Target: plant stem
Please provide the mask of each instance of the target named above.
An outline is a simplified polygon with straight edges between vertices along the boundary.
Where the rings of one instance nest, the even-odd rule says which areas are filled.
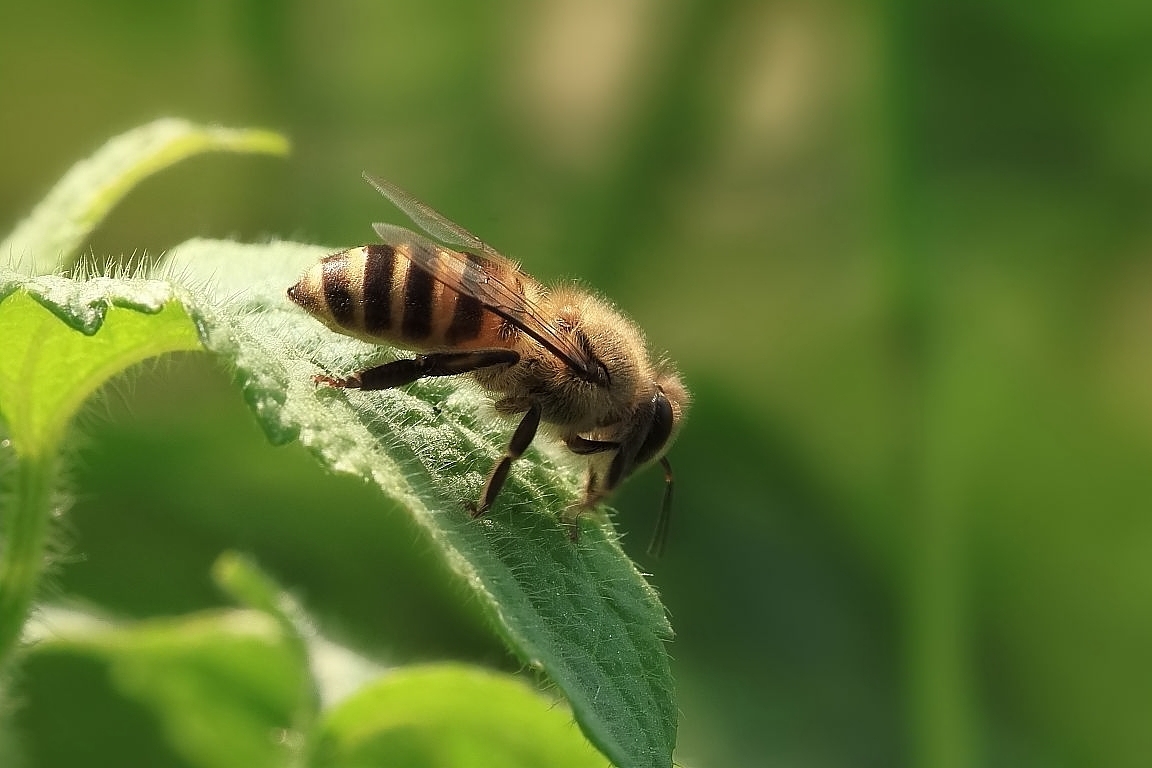
[[[891,0],[881,5],[885,54],[880,140],[886,160],[886,262],[894,388],[899,406],[894,416],[899,442],[895,457],[894,502],[907,535],[905,541],[904,648],[911,765],[935,768],[961,768],[973,763],[973,729],[962,568],[965,537],[963,512],[954,483],[957,468],[949,458],[950,436],[941,417],[948,407],[937,324],[938,283],[931,216],[931,163],[924,116],[932,92],[924,77],[930,45],[923,9],[906,0]]]
[[[5,667],[18,643],[43,571],[47,534],[52,514],[52,497],[59,460],[53,451],[24,456],[17,451],[14,487],[7,497],[8,505],[3,515],[4,533],[0,551],[0,668]]]

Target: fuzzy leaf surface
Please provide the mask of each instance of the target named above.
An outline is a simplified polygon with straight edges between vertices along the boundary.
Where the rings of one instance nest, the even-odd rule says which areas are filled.
[[[620,548],[610,522],[584,518],[578,543],[571,542],[558,520],[562,512],[578,498],[579,474],[555,458],[559,451],[542,439],[515,465],[497,507],[482,520],[470,520],[463,503],[479,496],[486,472],[500,456],[515,424],[495,417],[486,396],[468,383],[449,379],[424,380],[403,389],[371,392],[316,387],[315,373],[350,373],[396,353],[330,332],[287,299],[285,292],[306,268],[330,252],[326,248],[288,243],[249,246],[219,241],[190,241],[174,250],[168,269],[188,284],[202,282],[220,302],[203,314],[204,344],[233,363],[245,396],[273,443],[298,438],[334,471],[358,475],[404,506],[486,608],[496,628],[526,664],[541,671],[563,691],[587,737],[618,766],[669,766],[675,740],[676,714],[665,642],[672,634],[659,598]]]
[[[3,341],[3,353],[0,357],[0,416],[6,423],[13,446],[19,455],[38,455],[55,450],[69,422],[84,401],[109,378],[137,362],[166,352],[201,349],[198,334],[182,303],[176,300],[171,286],[161,281],[96,278],[82,282],[56,276],[26,277],[0,268],[0,337]]]

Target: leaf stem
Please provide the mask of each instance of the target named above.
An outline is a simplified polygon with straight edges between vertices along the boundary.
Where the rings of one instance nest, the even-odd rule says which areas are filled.
[[[888,281],[893,382],[899,408],[894,415],[894,427],[899,437],[893,494],[906,534],[904,637],[911,765],[956,768],[973,764],[974,738],[963,577],[965,523],[956,488],[950,486],[955,470],[949,451],[953,437],[941,421],[947,389],[941,352],[937,304],[940,275],[931,226],[931,165],[925,117],[930,91],[923,74],[928,56],[923,10],[907,0],[887,0],[881,17],[886,48],[881,123],[886,160],[887,236],[886,276]]]
[[[52,450],[23,456],[17,451],[13,490],[7,496],[6,510],[3,515],[4,535],[0,550],[0,669],[6,665],[17,644],[38,586],[45,562],[45,549],[51,516],[55,483],[60,460]]]

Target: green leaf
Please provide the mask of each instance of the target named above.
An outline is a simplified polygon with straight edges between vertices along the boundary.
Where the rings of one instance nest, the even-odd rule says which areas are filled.
[[[19,267],[21,271],[37,274],[51,273],[68,267],[86,238],[116,204],[144,178],[185,158],[210,151],[286,154],[289,148],[287,140],[278,133],[255,129],[236,129],[197,125],[181,119],[164,118],[131,130],[111,140],[92,156],[76,164],[32,212],[0,245],[0,263]]]
[[[6,421],[13,447],[19,456],[42,455],[56,450],[68,424],[83,402],[102,384],[136,362],[167,352],[202,348],[194,324],[168,284],[157,281],[96,278],[82,282],[54,276],[28,278],[0,268],[0,334],[5,352],[0,357],[0,416]]]
[[[605,758],[595,752],[573,726],[568,712],[512,677],[461,665],[445,664],[407,668],[393,673],[355,695],[329,713],[320,724],[309,751],[308,764],[314,768],[348,768],[386,765],[525,768],[577,768],[606,766]]]
[[[331,332],[290,303],[284,293],[304,269],[329,252],[322,248],[285,243],[251,246],[215,241],[192,241],[176,248],[169,268],[176,274],[213,283],[215,295],[229,298],[216,311],[229,322],[204,322],[206,346],[233,362],[247,399],[273,442],[297,437],[333,470],[360,476],[403,504],[487,609],[498,631],[526,664],[545,673],[564,693],[588,738],[619,766],[669,766],[675,740],[676,716],[665,642],[672,634],[659,599],[620,548],[609,521],[584,519],[579,542],[571,542],[557,519],[578,497],[578,475],[559,458],[560,451],[543,439],[516,464],[497,508],[484,519],[471,520],[462,503],[478,497],[486,472],[503,451],[513,425],[494,417],[485,395],[461,380],[425,380],[398,391],[364,392],[316,387],[312,377],[319,372],[353,372],[387,351]]]
[[[382,674],[384,667],[324,638],[318,631],[298,600],[281,587],[250,558],[234,552],[225,552],[213,565],[213,578],[224,591],[246,606],[263,612],[279,623],[286,640],[292,644],[301,662],[308,665],[311,675],[297,711],[295,730],[302,734],[312,730],[321,705],[330,706]]]
[[[48,622],[54,632],[36,640],[34,654],[84,656],[106,661],[111,684],[124,696],[142,704],[155,713],[173,748],[190,764],[204,768],[231,768],[235,766],[278,768],[285,765],[304,739],[293,730],[299,710],[309,708],[307,670],[290,639],[272,616],[252,610],[226,610],[173,619],[160,619],[119,626],[95,622],[83,615],[49,612]]]
[[[232,597],[246,606],[263,612],[279,624],[285,640],[295,652],[301,664],[309,666],[310,655],[307,641],[316,635],[304,610],[297,600],[279,586],[272,577],[260,569],[253,560],[235,552],[224,552],[213,565],[213,577],[217,584]],[[297,707],[294,729],[302,733],[311,727],[319,709],[319,693],[310,676],[306,689],[301,696],[301,705]]]
[[[52,276],[27,278],[0,268],[0,339],[4,340],[0,363],[0,416],[7,425],[6,448],[10,447],[16,458],[13,486],[5,511],[3,547],[0,551],[0,661],[6,659],[17,640],[40,579],[49,521],[60,503],[54,494],[58,465],[57,455],[69,422],[84,401],[109,378],[140,360],[170,351],[201,348],[194,325],[168,284],[154,281],[95,279],[83,283]]]
[[[217,584],[234,599],[248,607],[263,611],[281,623],[287,633],[303,640],[310,632],[310,624],[301,605],[249,558],[236,552],[224,552],[213,565],[213,577]]]

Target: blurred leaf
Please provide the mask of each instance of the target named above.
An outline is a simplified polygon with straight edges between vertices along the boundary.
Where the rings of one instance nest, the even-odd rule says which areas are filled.
[[[33,653],[93,657],[106,662],[112,685],[125,696],[140,702],[156,713],[174,749],[193,765],[211,768],[282,766],[301,739],[291,731],[299,710],[309,706],[305,696],[308,671],[279,625],[268,615],[250,610],[232,610],[119,626],[95,623],[79,614],[50,613],[47,622],[54,631],[33,644]]]
[[[44,199],[0,245],[2,263],[36,274],[50,273],[68,267],[84,240],[118,202],[144,178],[188,157],[213,151],[286,154],[290,145],[284,137],[271,131],[201,126],[180,119],[166,118],[139,127],[112,139],[95,154],[73,166]]]
[[[333,706],[385,672],[385,667],[323,637],[316,629],[303,607],[292,595],[282,588],[250,558],[235,552],[226,552],[218,558],[213,567],[213,576],[217,584],[239,602],[265,613],[278,622],[286,640],[293,645],[301,661],[307,663],[311,674],[306,693],[297,711],[296,730],[302,734],[312,728],[322,700],[325,707]]]
[[[285,630],[302,640],[310,632],[309,623],[301,606],[250,559],[235,552],[227,552],[219,557],[213,567],[213,575],[216,583],[237,601],[247,606],[264,612],[281,623]]]
[[[309,765],[319,768],[344,768],[386,765],[476,767],[499,766],[511,768],[606,766],[606,762],[573,727],[569,712],[531,690],[516,678],[460,665],[442,665],[408,668],[391,674],[327,714],[309,751]]]
[[[286,644],[293,650],[300,665],[311,669],[307,640],[317,636],[302,606],[269,575],[263,571],[249,558],[234,552],[226,552],[218,558],[213,567],[213,575],[217,584],[239,602],[262,612],[278,623]],[[301,733],[311,728],[319,709],[319,697],[317,689],[310,676],[307,681],[301,680],[302,687],[299,704],[296,708],[292,729]]]

